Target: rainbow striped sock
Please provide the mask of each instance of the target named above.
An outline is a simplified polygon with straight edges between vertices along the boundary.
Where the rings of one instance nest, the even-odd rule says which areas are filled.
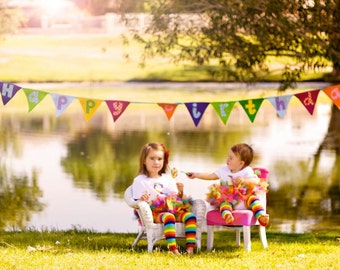
[[[176,220],[174,215],[170,213],[166,212],[164,213],[162,213],[161,219],[164,224],[164,235],[167,242],[168,247],[170,251],[177,249],[176,239],[175,224]]]
[[[257,196],[253,195],[250,195],[247,201],[247,205],[253,212],[257,220],[261,215],[265,214],[265,211],[263,206],[262,203]]]
[[[182,221],[185,225],[186,246],[186,248],[194,248],[196,243],[196,227],[197,229],[196,222],[197,222],[195,214],[194,214],[190,212],[184,212],[181,218]]]

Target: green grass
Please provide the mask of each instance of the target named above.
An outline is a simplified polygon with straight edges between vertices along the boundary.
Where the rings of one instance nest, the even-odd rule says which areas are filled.
[[[213,269],[337,269],[340,264],[339,250],[340,246],[340,233],[332,232],[309,233],[303,234],[267,233],[269,248],[264,250],[255,231],[252,236],[253,243],[251,252],[246,252],[243,248],[235,245],[233,233],[228,231],[216,232],[214,251],[210,252],[206,251],[206,234],[203,234],[203,249],[192,256],[182,255],[179,259],[168,252],[164,240],[157,242],[155,250],[152,254],[147,253],[146,240],[142,240],[134,250],[130,250],[130,246],[136,234],[123,234],[97,233],[89,231],[75,230],[66,231],[48,231],[0,232],[0,269]],[[180,239],[179,243],[182,248],[184,244]]]

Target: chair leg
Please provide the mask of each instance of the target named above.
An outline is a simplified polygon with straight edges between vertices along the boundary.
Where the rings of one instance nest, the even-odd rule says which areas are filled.
[[[139,228],[138,234],[134,241],[132,245],[132,248],[135,248],[139,241],[142,237],[144,233],[144,230],[141,228]]]
[[[150,252],[150,254],[153,250],[153,248],[155,241],[155,240],[152,229],[151,230],[147,230],[146,232],[147,236],[147,240],[148,252]]]
[[[239,246],[240,246],[241,232],[242,227],[238,228],[235,229],[236,235],[236,245]]]
[[[214,226],[212,226],[208,225],[207,228],[207,250],[210,251],[211,251],[213,247],[214,237]]]
[[[200,250],[201,248],[201,238],[202,232],[200,228],[197,228],[196,235],[196,244],[197,250]]]
[[[259,230],[260,238],[262,244],[264,248],[268,248],[268,244],[266,234],[266,228],[263,226],[259,226]]]
[[[248,251],[251,251],[251,227],[249,226],[243,226],[243,231],[244,245],[244,249]]]

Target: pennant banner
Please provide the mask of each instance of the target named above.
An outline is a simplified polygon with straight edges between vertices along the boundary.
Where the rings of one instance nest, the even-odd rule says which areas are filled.
[[[162,107],[168,119],[169,120],[170,120],[174,112],[177,107],[178,104],[174,104],[162,103],[158,103],[159,106]]]
[[[125,110],[130,103],[130,102],[125,101],[121,101],[107,100],[106,103],[109,109],[114,120],[114,122],[117,121],[120,116]]]
[[[292,95],[287,95],[283,96],[271,97],[267,98],[274,107],[276,110],[280,118],[284,118],[288,105],[289,101],[290,102]]]
[[[106,100],[94,99],[57,94],[33,89],[23,88],[11,83],[0,82],[0,87],[2,102],[4,106],[14,97],[19,90],[23,91],[26,97],[28,105],[28,111],[30,112],[44,99],[46,95],[50,95],[54,103],[56,111],[57,118],[67,109],[74,99],[78,99],[82,108],[86,122],[90,120],[104,100],[115,123],[131,103],[140,104],[156,104],[162,108],[165,113],[168,120],[171,120],[175,111],[179,105],[185,105],[196,127],[198,126],[209,104],[210,103],[225,126],[229,118],[236,103],[239,103],[247,115],[251,122],[254,122],[257,114],[264,100],[268,100],[272,105],[280,118],[284,118],[291,98],[295,96],[307,110],[313,116],[319,94],[322,90],[326,94],[335,105],[340,109],[340,85],[331,86],[323,89],[310,90],[292,95],[283,95],[271,97],[219,102],[209,102],[163,103],[139,102],[115,100]]]
[[[1,82],[0,83],[1,94],[3,105],[6,105],[15,95],[21,88],[13,84],[9,84]]]
[[[256,116],[262,103],[264,99],[263,98],[259,98],[261,99],[243,100],[239,101],[239,102],[248,116],[252,123],[253,122],[254,122]]]
[[[47,92],[30,89],[24,88],[22,88],[26,96],[28,103],[29,108],[29,112],[33,110],[44,98],[47,94]]]

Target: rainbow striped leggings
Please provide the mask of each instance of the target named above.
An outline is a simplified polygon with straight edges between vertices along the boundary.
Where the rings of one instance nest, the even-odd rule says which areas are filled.
[[[178,214],[174,214],[167,212],[163,212],[156,215],[155,220],[158,223],[164,223],[164,235],[167,242],[168,247],[170,251],[177,249],[175,223],[178,222],[184,223],[185,229],[186,245],[186,249],[190,248],[194,248],[196,243],[196,215],[191,212],[183,212]]]
[[[257,219],[262,215],[265,214],[265,211],[263,206],[261,202],[257,196],[255,195],[250,195],[248,199],[245,202],[246,207],[252,211]],[[233,211],[233,206],[231,202],[225,201],[220,206],[220,212],[223,218],[226,219],[226,216],[231,214],[232,209]]]

